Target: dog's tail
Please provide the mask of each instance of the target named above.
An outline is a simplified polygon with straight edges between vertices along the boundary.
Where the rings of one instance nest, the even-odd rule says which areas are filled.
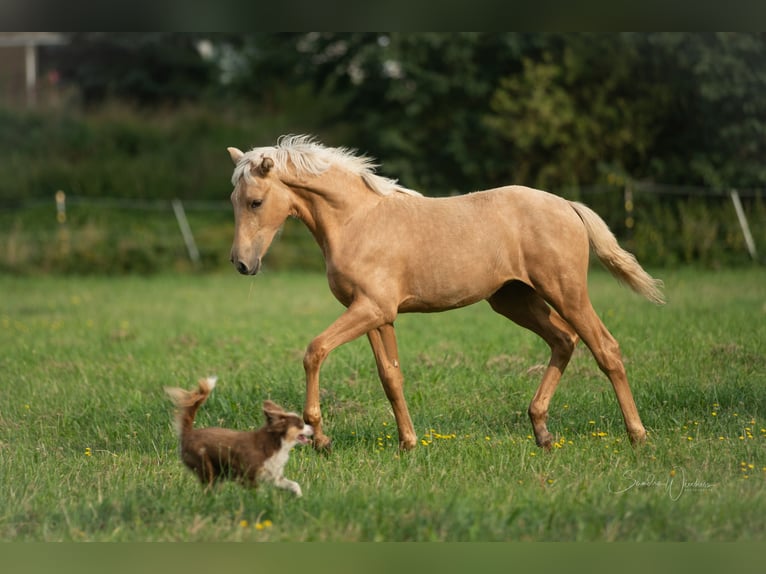
[[[188,391],[175,387],[166,387],[165,392],[171,399],[177,408],[175,416],[175,426],[177,434],[180,436],[192,429],[195,417],[198,409],[207,399],[216,383],[217,377],[214,376],[205,378],[199,380],[197,390],[192,391]]]

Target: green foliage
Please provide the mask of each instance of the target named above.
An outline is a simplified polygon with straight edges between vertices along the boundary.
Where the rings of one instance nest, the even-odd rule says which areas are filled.
[[[658,197],[653,194],[634,194],[636,221],[635,228],[630,231],[630,237],[624,241],[626,247],[636,254],[643,264],[652,266],[675,267],[679,265],[697,265],[710,268],[716,268],[729,265],[745,265],[752,262],[745,243],[744,236],[729,196],[697,197]],[[766,245],[766,228],[758,223],[766,219],[766,210],[762,198],[758,197],[746,202],[745,212],[756,246]]]
[[[78,85],[80,95],[86,105],[96,105],[115,98],[141,105],[154,105],[171,104],[199,99],[211,87],[216,76],[216,69],[212,61],[204,59],[196,45],[204,36],[193,33],[164,32],[144,33],[87,32],[70,34],[67,43],[48,54],[48,65],[57,69],[67,82]]]
[[[329,94],[345,103],[332,121],[352,123],[351,143],[375,155],[407,185],[438,195],[512,183],[541,185],[555,192],[562,185],[593,185],[616,175],[667,183],[719,187],[762,187],[766,181],[764,165],[766,112],[761,94],[766,87],[766,36],[762,33],[701,34],[693,33],[572,34],[420,33],[316,33],[263,35],[250,38],[252,52],[259,54],[240,74],[263,83],[270,77],[281,86],[310,82],[318,93]]]
[[[248,149],[253,146],[275,141],[278,136],[293,129],[309,132],[316,131],[316,126],[305,117],[301,120],[283,115],[264,115],[258,108],[240,103],[235,107],[190,105],[169,109],[141,110],[122,104],[113,103],[88,112],[66,113],[54,110],[21,112],[17,110],[0,109],[0,146],[8,152],[0,155],[0,201],[17,201],[50,196],[60,189],[71,195],[88,197],[159,199],[227,199],[231,188],[229,181],[232,167],[226,148],[232,146]],[[295,108],[306,105],[310,95],[293,95]]]
[[[651,146],[651,138],[657,118],[655,114],[647,114],[640,103],[641,92],[629,93],[635,89],[632,74],[637,57],[626,49],[621,36],[578,36],[568,42],[559,55],[546,50],[540,58],[524,57],[522,72],[501,79],[493,94],[484,124],[514,151],[508,170],[508,180],[525,182],[540,188],[556,190],[564,186],[573,186],[603,181],[605,177],[633,172]],[[653,92],[652,101],[660,103],[662,95]]]
[[[195,35],[157,34],[108,35],[95,33],[76,36],[66,58],[87,63],[74,74],[64,74],[64,83],[76,84],[84,94],[91,84],[103,86],[84,108],[69,100],[59,107],[33,111],[0,108],[0,206],[10,208],[0,212],[0,266],[6,270],[139,271],[186,268],[184,249],[166,209],[168,199],[227,201],[231,166],[224,148],[267,145],[284,133],[314,133],[327,144],[353,147],[380,160],[382,173],[431,196],[459,193],[514,183],[532,185],[591,204],[642,261],[663,266],[689,262],[715,266],[747,261],[741,235],[727,200],[702,198],[700,190],[763,189],[766,184],[766,99],[766,36],[762,33],[703,34],[689,33],[576,34],[308,33]],[[136,213],[84,214],[70,220],[71,259],[61,259],[55,226],[44,216],[25,212],[29,204],[47,204],[59,188],[73,198],[161,201],[164,207],[135,224]],[[622,192],[634,182],[651,187],[654,183],[692,186],[684,198],[637,196],[636,229],[626,228]],[[304,263],[319,268],[305,235],[287,232],[270,256],[274,267]],[[217,215],[199,215],[196,232],[212,234],[204,268],[217,267],[228,251],[229,233]],[[749,192],[746,207],[758,249],[764,251],[763,201]],[[196,41],[209,40],[210,56],[201,64]],[[130,91],[144,84],[158,83],[139,96]],[[216,75],[201,72],[216,63]],[[164,88],[175,90],[175,96],[165,98]],[[52,48],[44,66],[53,66]],[[113,56],[121,65],[107,65]]]
[[[0,271],[25,275],[40,275],[52,273],[75,274],[137,274],[146,275],[164,272],[209,272],[232,268],[228,259],[232,239],[233,219],[229,202],[195,204],[188,203],[185,211],[201,258],[198,265],[192,263],[169,201],[145,203],[128,201],[120,203],[79,201],[68,207],[66,224],[57,223],[55,206],[52,196],[49,202],[32,208],[0,212]],[[296,221],[288,220],[269,252],[265,265],[268,270],[296,269],[311,270],[324,270],[324,262],[313,238],[304,226]]]
[[[751,541],[763,540],[766,416],[762,320],[765,282],[761,270],[662,273],[670,303],[654,308],[600,272],[590,276],[593,303],[621,344],[638,407],[651,435],[645,448],[630,448],[612,389],[586,349],[577,351],[552,402],[549,423],[557,444],[549,454],[535,447],[526,410],[548,356],[546,344],[480,305],[440,314],[401,316],[397,323],[406,394],[420,442],[415,452],[398,453],[394,422],[366,341],[358,340],[334,351],[323,366],[321,399],[326,430],[335,441],[330,456],[296,448],[285,474],[303,485],[304,499],[265,485],[253,493],[229,484],[206,494],[179,462],[164,385],[192,385],[200,375],[219,374],[219,385],[199,415],[199,424],[248,428],[261,425],[260,403],[267,397],[300,412],[304,394],[302,354],[308,342],[342,312],[320,274],[268,274],[251,279],[231,273],[201,277],[105,278],[0,278],[0,365],[9,384],[0,397],[0,476],[5,490],[0,502],[0,538],[7,541]]]

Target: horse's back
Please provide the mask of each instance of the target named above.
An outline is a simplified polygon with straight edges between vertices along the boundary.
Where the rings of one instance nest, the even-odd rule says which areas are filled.
[[[357,243],[353,248],[353,272],[358,278],[364,260],[379,272],[385,267],[385,274],[375,274],[380,286],[393,291],[401,290],[402,300],[408,301],[400,306],[400,311],[440,310],[466,305],[489,297],[507,282],[518,280],[533,285],[539,278],[574,265],[582,275],[587,266],[588,248],[587,236],[578,216],[565,200],[549,193],[521,186],[510,186],[446,198],[410,197],[387,198],[382,201],[388,211],[376,225],[367,219],[367,232],[379,238],[378,247]],[[359,257],[368,250],[376,256]]]

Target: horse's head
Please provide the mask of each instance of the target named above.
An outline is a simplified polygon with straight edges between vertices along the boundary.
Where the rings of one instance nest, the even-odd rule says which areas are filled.
[[[263,154],[245,154],[237,148],[227,148],[236,167],[235,172],[234,189],[231,195],[235,218],[235,231],[230,260],[241,274],[254,275],[259,271],[262,258],[268,249],[275,235],[290,213],[291,206],[290,191],[276,176],[273,171],[274,163],[273,159]]]

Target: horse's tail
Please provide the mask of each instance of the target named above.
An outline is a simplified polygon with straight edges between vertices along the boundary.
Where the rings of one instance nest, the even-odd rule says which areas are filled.
[[[192,429],[195,417],[198,409],[207,399],[215,385],[218,377],[208,377],[199,380],[198,385],[198,389],[194,391],[187,391],[180,388],[172,387],[166,387],[165,391],[171,399],[177,408],[175,416],[175,426],[177,434],[181,436]]]
[[[584,224],[587,231],[590,245],[595,254],[614,277],[626,284],[633,290],[656,304],[665,304],[665,297],[661,290],[663,285],[662,281],[651,277],[640,265],[634,255],[621,248],[616,239],[604,221],[592,210],[583,204],[576,202],[569,202]]]

